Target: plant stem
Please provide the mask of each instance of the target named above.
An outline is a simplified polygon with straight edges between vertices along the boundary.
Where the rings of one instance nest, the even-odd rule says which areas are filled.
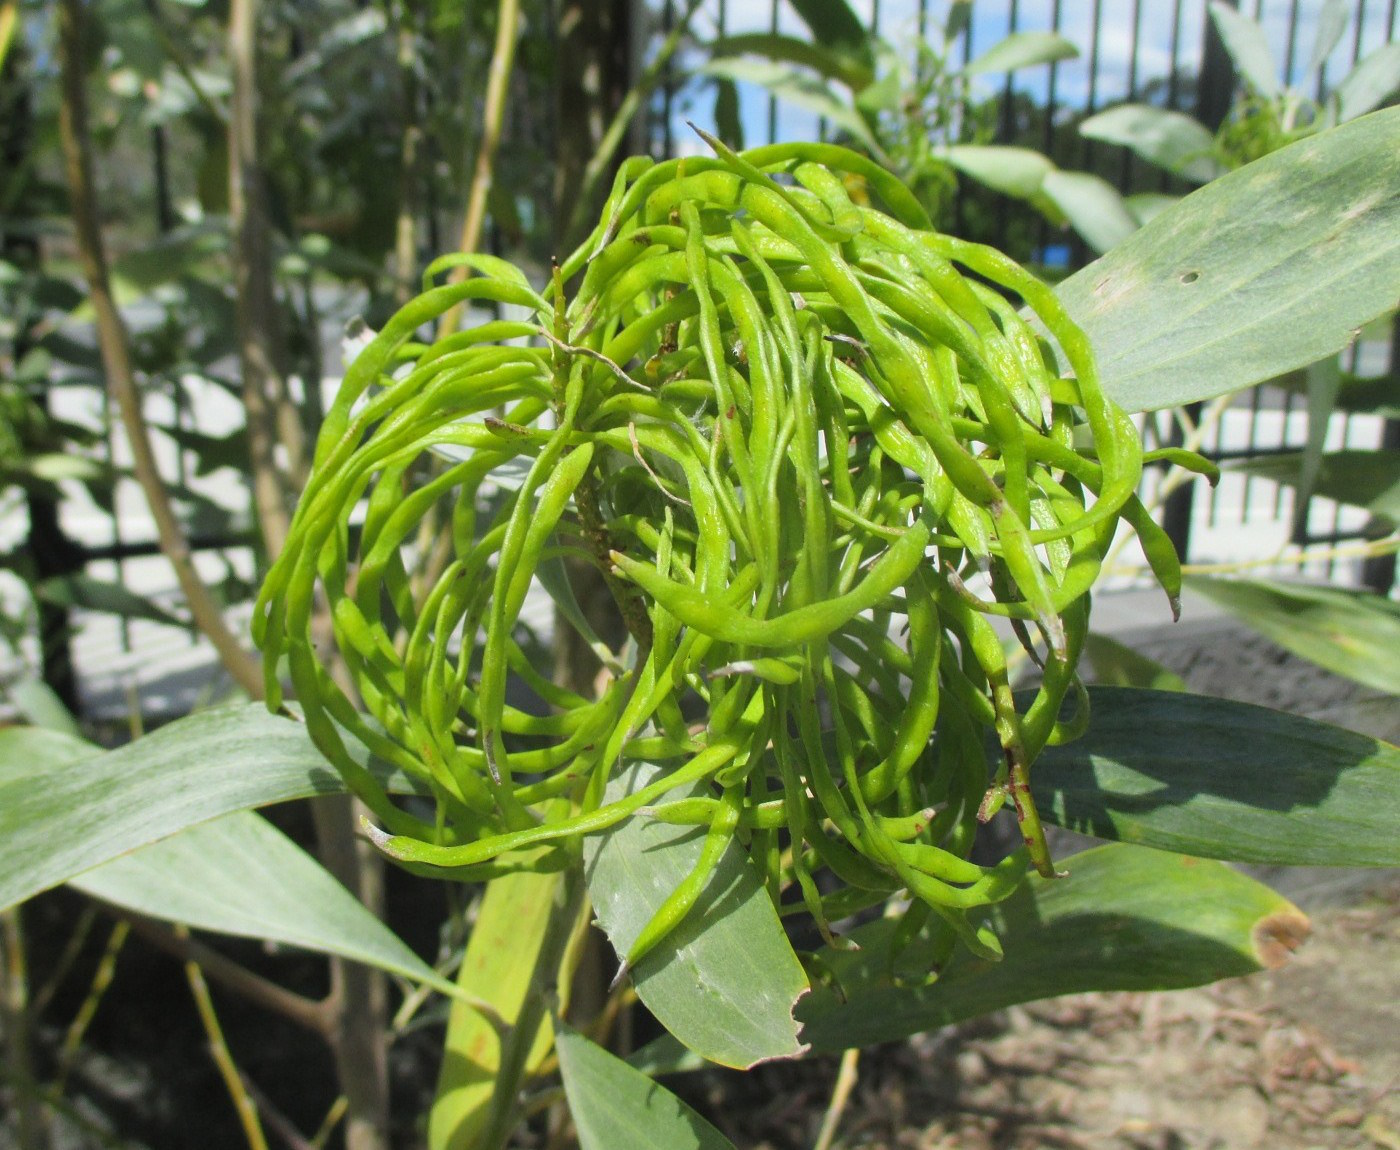
[[[419,120],[419,87],[416,74],[417,12],[413,0],[399,0],[389,5],[390,14],[397,22],[396,34],[401,123],[399,209],[396,223],[393,267],[395,299],[402,305],[413,295],[417,264],[417,226],[419,171],[419,153],[424,140],[423,128]]]
[[[0,981],[0,1028],[4,1034],[9,1071],[7,1076],[15,1083],[12,1104],[18,1117],[19,1146],[26,1150],[45,1150],[49,1145],[49,1132],[42,1100],[36,1086],[29,1043],[30,1015],[27,972],[20,906],[0,914]]]
[[[322,1005],[327,1012],[328,1037],[333,1053],[339,1081],[347,1099],[345,1142],[347,1150],[381,1150],[388,1145],[389,1102],[386,1040],[387,988],[383,975],[360,964],[335,958],[331,964],[331,992]],[[319,857],[328,870],[375,914],[383,914],[382,868],[372,848],[355,835],[360,817],[352,797],[339,795],[322,797],[311,802]]]
[[[194,566],[187,540],[178,522],[156,464],[135,379],[125,327],[111,293],[94,178],[83,65],[83,9],[81,0],[61,0],[58,15],[62,89],[60,127],[76,242],[93,309],[100,352],[109,392],[117,405],[133,457],[133,469],[155,522],[161,550],[171,565],[197,628],[210,640],[230,676],[255,699],[263,695],[261,667],[235,637]]]
[[[117,959],[124,945],[129,932],[129,925],[122,920],[114,926],[85,998],[66,1033],[57,1058],[58,1070],[50,1092],[55,1096],[61,1096],[69,1073],[76,1059],[84,1037],[114,977]]]
[[[325,1145],[331,1135],[344,1117],[348,1106],[346,1097],[342,1094],[336,1098],[324,1117],[316,1133],[309,1141],[314,1150],[318,1150]]]
[[[817,1140],[812,1150],[829,1150],[834,1139],[842,1116],[858,1078],[858,1062],[860,1049],[854,1047],[845,1051],[842,1057],[830,1102],[824,1115]]]
[[[257,0],[231,0],[228,38],[234,86],[229,127],[230,201],[239,320],[239,340],[255,502],[267,552],[274,557],[282,548],[290,526],[290,490],[306,481],[305,429],[291,401],[281,364],[277,302],[274,289],[270,226],[265,206],[257,134]],[[384,1035],[388,993],[383,976],[358,964],[334,957],[330,963],[332,991],[320,1008],[340,1083],[348,1101],[345,1136],[346,1150],[381,1150],[388,1145],[388,1081]],[[326,867],[376,914],[382,912],[382,878],[378,859],[360,854],[355,837],[356,817],[351,799],[337,796],[312,803],[319,854]],[[328,619],[317,609],[317,631],[328,630]],[[277,464],[278,447],[286,453],[286,473]]]
[[[276,454],[279,443],[287,453],[288,469],[294,483],[304,480],[305,451],[301,426],[289,399],[278,352],[280,324],[275,295],[269,226],[264,201],[257,137],[257,0],[231,0],[228,37],[233,86],[228,136],[231,251],[236,291],[238,338],[255,505],[267,552],[273,557],[281,551],[290,525],[288,484],[278,465]]]
[[[485,217],[487,202],[494,178],[494,166],[501,135],[507,90],[513,66],[520,21],[519,0],[499,0],[496,35],[487,81],[481,140],[477,152],[459,246],[461,252],[470,253],[478,251]],[[439,339],[457,329],[461,310],[460,305],[449,310],[440,320]],[[459,279],[465,276],[465,269],[459,269],[452,278]]]
[[[210,1051],[233,1101],[250,1150],[268,1150],[256,1105],[250,1096],[225,1040],[210,994],[199,965],[191,960],[185,963],[186,976],[210,1045]]]
[[[529,987],[514,1025],[502,1038],[499,1067],[494,1085],[489,1123],[473,1150],[504,1150],[519,1119],[518,1100],[530,1051],[542,1020],[557,1002],[557,982],[565,953],[585,906],[585,887],[581,865],[576,863],[565,870],[557,891],[544,938],[539,948]]]

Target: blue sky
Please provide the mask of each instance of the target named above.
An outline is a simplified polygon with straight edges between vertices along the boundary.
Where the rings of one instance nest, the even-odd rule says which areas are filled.
[[[1101,0],[1101,27],[1094,87],[1095,103],[1102,106],[1126,99],[1133,70],[1133,3],[1128,0]],[[1298,22],[1291,83],[1303,83],[1322,0],[1240,0],[1240,9],[1263,24],[1280,71],[1286,55],[1291,11],[1296,2]],[[1080,47],[1080,57],[1060,63],[1056,73],[1057,101],[1072,106],[1084,106],[1090,93],[1089,54],[1093,23],[1093,0],[1060,0],[1059,32]],[[1174,0],[1140,0],[1135,73],[1137,85],[1167,75],[1172,61]],[[1334,80],[1345,74],[1356,50],[1357,12],[1361,13],[1359,48],[1362,56],[1388,41],[1391,0],[1353,0],[1351,23],[1327,62],[1326,74]],[[973,0],[972,47],[974,56],[1002,39],[1008,32],[1012,0]],[[1176,59],[1179,66],[1194,73],[1200,61],[1207,0],[1182,0]],[[918,0],[879,0],[879,31],[895,46],[910,42],[917,34]],[[771,17],[770,0],[729,0],[726,27],[729,32],[768,31]],[[767,97],[755,88],[741,94],[741,112],[750,144],[763,141],[767,132]],[[1054,0],[1018,0],[1018,29],[1049,30],[1053,23]],[[778,132],[779,138],[813,138],[818,127],[815,115],[780,106]],[[1016,74],[1015,86],[1044,99],[1050,69],[1039,67]],[[706,40],[716,33],[717,0],[707,0],[695,19],[696,32]],[[940,29],[947,14],[950,0],[928,0],[928,28]],[[785,3],[779,7],[779,29],[801,35],[805,27]],[[702,98],[680,118],[709,119],[709,99]],[[872,0],[849,0],[858,14],[869,22],[873,9]],[[689,148],[683,123],[678,123],[675,138],[679,150],[704,150],[697,139],[695,149]],[[986,95],[994,94],[1001,86],[993,76],[982,81]]]

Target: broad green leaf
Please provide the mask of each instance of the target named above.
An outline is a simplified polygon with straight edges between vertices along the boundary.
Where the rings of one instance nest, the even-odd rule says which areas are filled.
[[[353,959],[454,994],[454,987],[420,959],[314,859],[264,819],[250,811],[238,810],[118,857],[71,879],[70,884],[88,895],[137,913],[220,933],[262,939]],[[68,734],[34,728],[10,728],[0,731],[0,794],[12,780],[46,788],[83,769],[99,747]]]
[[[1336,674],[1400,697],[1400,604],[1370,592],[1275,581],[1188,576],[1187,582],[1193,592],[1200,592],[1276,644]]]
[[[638,964],[631,976],[641,1001],[673,1035],[701,1056],[722,1065],[745,1068],[767,1059],[793,1056],[801,1052],[791,1009],[806,990],[808,983],[754,864],[736,841],[722,857],[693,908],[674,931]],[[585,862],[589,893],[599,921],[619,955],[623,955],[670,892],[692,871],[699,857],[704,829],[673,826],[638,815],[605,834],[585,839]],[[659,767],[639,763],[609,783],[607,801],[624,796],[665,774]]]
[[[1057,169],[1046,174],[1041,190],[1090,246],[1101,253],[1116,247],[1139,229],[1138,223],[1126,206],[1120,193],[1103,179],[1089,173],[1069,172]]]
[[[1322,455],[1318,463],[1313,493],[1342,503],[1368,509],[1372,514],[1400,522],[1400,457],[1392,452],[1350,449]],[[1298,486],[1304,481],[1306,460],[1303,452],[1290,452],[1234,463],[1230,469],[1284,484]]]
[[[36,596],[56,605],[118,615],[126,618],[141,619],[178,627],[186,626],[183,621],[151,600],[130,590],[122,584],[105,582],[85,575],[52,576],[35,585]]]
[[[37,786],[34,780],[42,780],[46,771],[63,767],[90,757],[94,754],[94,745],[74,732],[39,726],[12,726],[0,728],[0,796],[4,796],[11,780]],[[9,832],[10,822],[0,810],[0,826]],[[3,843],[0,841],[0,861],[7,861]]]
[[[190,273],[227,248],[227,238],[222,230],[204,225],[181,229],[140,248],[124,253],[115,261],[112,271],[113,285],[120,302],[134,302],[148,298],[154,289]]]
[[[247,468],[249,457],[248,437],[246,428],[238,428],[220,435],[212,435],[187,428],[152,424],[155,428],[175,442],[179,447],[196,457],[196,476],[206,475],[221,467],[228,467],[240,470]]]
[[[973,0],[952,0],[944,25],[944,38],[946,43],[950,44],[966,32],[970,25],[973,5]]]
[[[1182,196],[1163,193],[1138,193],[1125,198],[1125,205],[1140,227],[1148,224],[1162,212],[1180,202]]]
[[[734,1150],[732,1143],[671,1092],[577,1032],[560,1025],[557,1041],[560,1071],[582,1150]]]
[[[880,49],[881,70],[878,78],[866,84],[855,92],[854,104],[872,123],[883,114],[894,114],[899,110],[906,93],[907,85],[910,81],[906,67],[895,51],[887,45],[881,44]]]
[[[1112,843],[1060,861],[1069,877],[1048,880],[1035,876],[989,915],[1003,942],[1006,957],[996,964],[977,959],[960,946],[930,986],[900,986],[891,982],[889,946],[898,920],[885,917],[850,933],[860,951],[821,951],[846,999],[821,986],[799,1006],[803,1037],[817,1050],[836,1050],[894,1040],[1029,1001],[1095,990],[1157,990],[1196,986],[1278,965],[1307,933],[1307,918],[1283,897],[1222,863]],[[928,941],[920,937],[899,958],[899,970],[930,970],[935,959]]]
[[[954,168],[998,192],[1023,199],[1029,198],[1039,191],[1046,177],[1055,170],[1053,163],[1040,153],[1030,149],[993,145],[953,145],[937,154]]]
[[[536,959],[548,925],[556,893],[562,880],[559,874],[514,873],[486,883],[456,984],[476,1001],[489,1003],[504,1022],[515,1023],[532,981]],[[477,1008],[460,999],[452,1003],[437,1090],[428,1118],[428,1148],[434,1150],[476,1145],[487,1127],[501,1053],[500,1033]],[[547,1016],[538,1028],[526,1069],[537,1067],[552,1045],[553,1031]]]
[[[716,93],[713,117],[718,137],[737,150],[744,150],[745,140],[737,88],[734,81],[716,78],[715,83]]]
[[[1103,685],[1152,689],[1170,691],[1186,691],[1186,684],[1179,676],[1165,667],[1130,647],[1106,635],[1091,632],[1085,639],[1084,655],[1092,668],[1095,682]]]
[[[0,732],[0,763],[0,911],[129,851],[236,810],[321,794],[344,793],[344,783],[311,743],[301,724],[271,715],[257,704],[201,712],[178,721],[117,750],[61,762],[42,760],[14,749],[11,732]],[[401,792],[410,789],[403,778],[373,767],[386,784]]]
[[[1400,375],[1389,373],[1379,376],[1359,376],[1343,370],[1335,403],[1335,410],[1351,413],[1371,413],[1387,418],[1400,418]],[[1276,377],[1270,384],[1306,397],[1309,371],[1305,368]],[[1363,333],[1362,340],[1389,341],[1392,318],[1387,316],[1369,326],[1381,326],[1385,331],[1375,334]]]
[[[873,77],[870,68],[855,61],[849,54],[830,48],[824,43],[776,33],[750,33],[727,36],[713,44],[711,55],[715,59],[746,54],[761,57],[768,61],[793,64],[808,68],[828,79],[838,81],[857,93],[871,83]]]
[[[881,154],[880,144],[860,115],[814,75],[797,68],[765,60],[725,57],[710,62],[698,71],[703,74],[755,84],[781,99],[826,118],[833,126],[841,128],[876,154]]]
[[[1045,749],[1032,774],[1032,791],[1045,821],[1094,836],[1220,859],[1282,865],[1361,866],[1400,865],[1400,835],[1395,834],[1396,811],[1400,809],[1400,749],[1379,740],[1291,714],[1217,698],[1172,692],[1091,687],[1092,716],[1087,734],[1072,743]]]
[[[1276,65],[1262,27],[1221,0],[1211,0],[1209,7],[1211,18],[1240,76],[1255,93],[1266,99],[1271,99],[1279,93]]]
[[[873,47],[872,38],[864,23],[845,0],[790,0],[791,6],[811,31],[813,41],[844,53],[869,68],[873,66]]]
[[[1317,17],[1315,38],[1307,70],[1312,73],[1318,70],[1339,42],[1349,21],[1349,0],[1326,0]]]
[[[1400,42],[1393,42],[1375,50],[1360,61],[1350,74],[1339,83],[1334,94],[1337,105],[1338,122],[1346,122],[1372,111],[1400,88]]]
[[[2,72],[11,46],[14,40],[14,34],[18,24],[18,0],[6,0],[0,7],[0,72]]]
[[[10,685],[6,690],[11,702],[27,720],[35,726],[70,736],[76,740],[82,740],[82,733],[77,720],[54,691],[40,679],[24,679]]]
[[[1089,117],[1080,126],[1080,133],[1086,137],[1127,147],[1146,161],[1197,183],[1204,183],[1222,174],[1224,170],[1213,157],[1214,139],[1210,132],[1196,120],[1182,113],[1141,104],[1126,104]]]
[[[668,1032],[664,1033],[627,1057],[627,1064],[649,1077],[654,1078],[674,1074],[693,1072],[712,1065],[689,1049]]]
[[[387,25],[386,13],[376,8],[361,8],[322,29],[316,38],[314,48],[298,56],[283,71],[282,82],[288,84],[323,82],[325,77],[316,75],[338,56],[357,44],[382,35]]]
[[[67,453],[55,452],[51,453],[37,453],[21,461],[17,469],[26,471],[37,479],[52,483],[64,480],[98,481],[111,476],[112,470],[106,463]]]
[[[141,914],[213,932],[260,939],[347,958],[453,993],[452,983],[438,975],[313,858],[263,818],[252,811],[236,811],[110,861],[69,881],[69,885],[105,902]]]
[[[1078,57],[1079,51],[1071,41],[1055,33],[1040,31],[1023,31],[1012,33],[966,65],[962,70],[965,75],[1011,72],[1018,69]]]
[[[1161,214],[1107,255],[1062,283],[1056,292],[1098,351],[1100,373],[1108,393],[1128,410],[1149,410],[1189,403],[1234,391],[1310,364],[1347,346],[1362,325],[1394,308],[1400,289],[1400,109],[1387,109],[1301,141],[1206,185]]]
[[[1400,419],[1400,375],[1392,373],[1377,377],[1359,377],[1345,373],[1336,400],[1336,405],[1339,410],[1351,412],[1369,412],[1391,419]]]

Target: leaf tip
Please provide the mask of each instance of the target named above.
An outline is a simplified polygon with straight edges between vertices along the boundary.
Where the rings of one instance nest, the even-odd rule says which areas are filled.
[[[1266,916],[1256,923],[1250,934],[1256,955],[1264,968],[1276,969],[1284,965],[1310,935],[1311,927],[1307,916],[1290,905]]]

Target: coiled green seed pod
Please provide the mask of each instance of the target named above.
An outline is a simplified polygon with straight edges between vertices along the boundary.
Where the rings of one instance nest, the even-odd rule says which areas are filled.
[[[782,145],[736,154],[714,140],[715,157],[624,165],[597,230],[540,295],[510,264],[479,257],[445,260],[354,363],[327,419],[287,546],[267,578],[254,623],[275,704],[283,657],[313,738],[375,814],[380,847],[404,863],[469,880],[518,867],[563,866],[580,838],[639,815],[707,827],[700,863],[637,940],[628,964],[663,942],[732,844],[750,849],[776,899],[792,884],[824,935],[830,931],[814,868],[876,898],[905,890],[980,953],[994,958],[1000,946],[967,912],[1010,894],[1028,867],[1055,874],[1029,789],[1030,768],[1045,744],[1074,736],[1089,716],[1074,670],[1088,625],[1088,595],[1120,519],[1136,528],[1169,595],[1180,586],[1175,558],[1135,497],[1143,456],[1133,424],[1101,393],[1088,343],[1041,282],[999,253],[932,232],[910,193],[868,161],[833,146]],[[591,561],[604,572],[630,637],[625,650],[600,652],[612,672],[593,699],[554,686],[529,657],[519,618],[532,585],[559,587],[561,557]],[[976,827],[1010,799],[1026,848],[992,868],[967,862]],[[401,766],[437,800],[431,820],[397,807],[360,763],[363,750]],[[465,300],[523,309],[530,319],[488,322],[423,346],[414,333]],[[1004,616],[1044,671],[1033,702],[1018,709],[995,616]],[[317,655],[311,625],[316,595],[324,596],[356,700],[342,689]],[[605,805],[604,787],[624,760],[645,756],[670,768],[645,790]],[[480,274],[464,283],[434,287],[437,274],[464,262]],[[1000,744],[1001,764],[988,779],[983,732]],[[532,707],[509,702],[511,681],[536,695]],[[701,781],[710,797],[667,799]]]

